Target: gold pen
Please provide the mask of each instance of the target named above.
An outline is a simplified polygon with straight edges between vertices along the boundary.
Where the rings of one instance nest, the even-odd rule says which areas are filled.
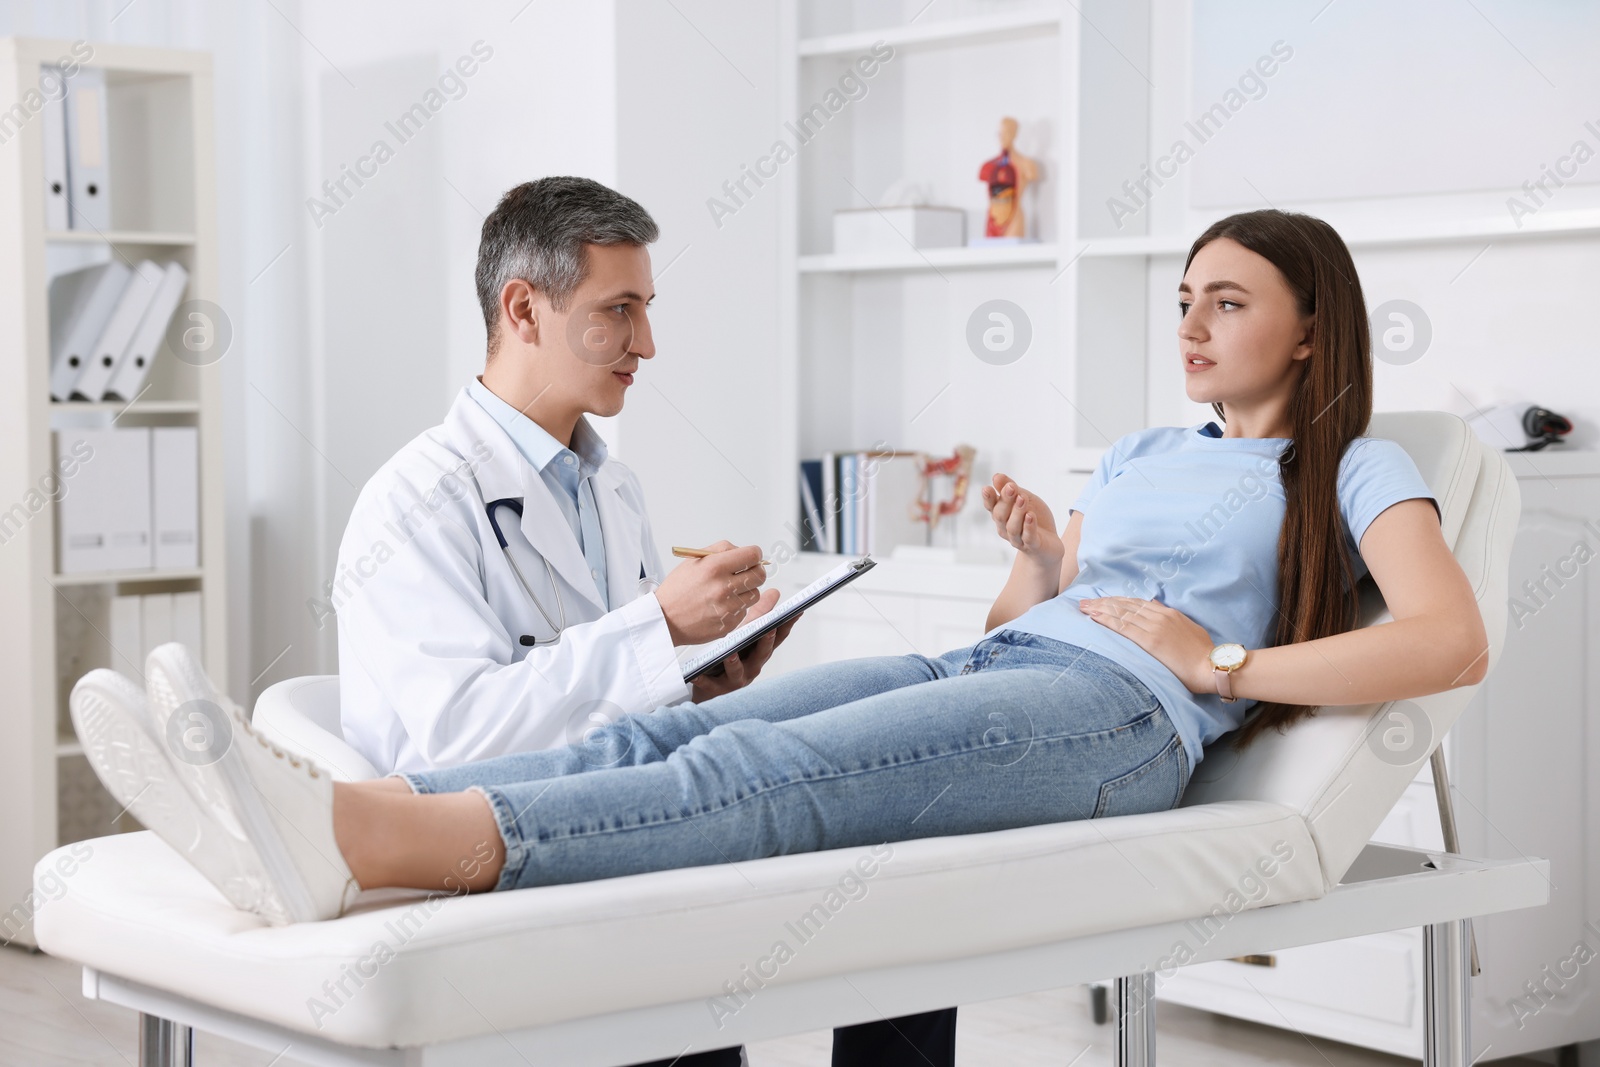
[[[671,550],[674,556],[682,558],[703,558],[715,553],[707,550],[677,546],[673,546]],[[771,566],[773,562],[767,559],[761,559],[758,565],[763,566]]]

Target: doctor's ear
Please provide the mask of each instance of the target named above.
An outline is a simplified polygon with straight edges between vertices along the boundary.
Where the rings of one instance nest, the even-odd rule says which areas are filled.
[[[503,329],[526,345],[538,344],[542,314],[544,306],[536,289],[526,281],[512,278],[503,288],[500,295]]]

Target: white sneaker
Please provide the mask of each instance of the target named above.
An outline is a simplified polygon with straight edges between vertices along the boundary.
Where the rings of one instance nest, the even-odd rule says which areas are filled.
[[[97,776],[120,805],[200,871],[235,907],[256,912],[278,926],[290,920],[271,890],[253,847],[239,834],[233,834],[205,811],[181,785],[166,747],[152,731],[145,693],[136,683],[115,671],[97,668],[81,678],[70,693],[69,707],[75,731]]]
[[[146,678],[150,711],[160,736],[188,738],[173,751],[172,765],[193,796],[225,823],[239,826],[260,860],[266,880],[292,922],[314,921],[339,916],[360,891],[336,843],[333,830],[333,781],[329,773],[308,759],[284,751],[255,732],[241,709],[217,691],[191,652],[179,643],[158,646],[146,660]]]

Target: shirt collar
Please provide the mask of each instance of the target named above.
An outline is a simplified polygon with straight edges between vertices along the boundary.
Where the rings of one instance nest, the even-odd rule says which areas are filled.
[[[575,448],[569,449],[536,422],[490,391],[475,376],[466,387],[469,395],[508,435],[524,458],[537,470],[541,471],[563,454],[574,453],[578,458],[580,475],[585,478],[595,473],[606,460],[608,453],[604,441],[581,415],[575,426],[573,438]]]

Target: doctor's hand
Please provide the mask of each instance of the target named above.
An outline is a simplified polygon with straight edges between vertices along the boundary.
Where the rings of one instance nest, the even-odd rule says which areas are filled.
[[[1057,529],[1050,508],[1036,495],[1023,489],[1008,476],[997,472],[993,477],[991,485],[982,487],[981,497],[995,524],[998,534],[1021,553],[1044,567],[1052,574],[1059,573],[1065,553],[1065,545]]]
[[[691,683],[693,690],[692,701],[698,703],[739,689],[754,681],[776,647],[782,643],[801,616],[797,615],[759,639],[741,653],[734,653],[724,658],[719,668],[714,667],[696,677]],[[747,622],[767,613],[776,602],[775,594],[769,602],[764,595],[762,605],[748,614]]]
[[[675,568],[655,591],[675,645],[704,643],[723,636],[742,624],[763,599],[760,588],[766,579],[766,571],[760,564],[762,553],[759,546],[737,547],[724,540],[707,547],[711,555],[685,561]],[[761,611],[769,610],[778,597],[774,589]]]

